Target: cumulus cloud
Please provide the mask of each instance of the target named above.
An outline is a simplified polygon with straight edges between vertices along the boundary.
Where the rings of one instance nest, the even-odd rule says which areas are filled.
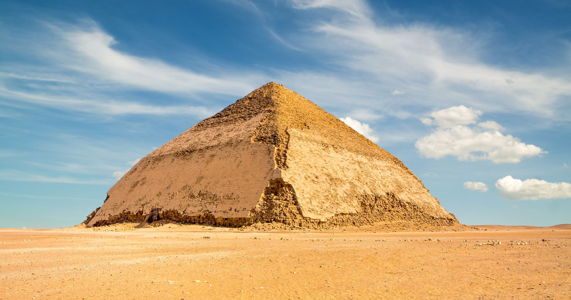
[[[356,131],[375,143],[377,143],[379,139],[379,137],[375,134],[373,129],[367,124],[354,119],[350,117],[345,117],[340,119]]]
[[[495,185],[504,197],[514,200],[530,200],[553,199],[571,198],[571,183],[563,182],[553,183],[537,179],[530,179],[522,180],[514,178],[511,176],[506,176],[497,180]]]
[[[435,124],[440,127],[453,127],[457,125],[464,125],[471,124],[475,123],[482,113],[483,112],[464,106],[465,105],[460,105],[436,111],[431,114],[432,118],[429,124]]]
[[[503,128],[501,125],[494,121],[486,121],[478,124],[478,126],[484,128],[484,129],[500,131],[504,129]]]
[[[426,125],[436,125],[437,127],[432,133],[417,140],[415,145],[418,151],[425,157],[437,159],[450,155],[465,161],[489,160],[495,163],[516,163],[525,158],[537,156],[546,152],[537,146],[521,142],[519,138],[499,132],[503,129],[498,123],[491,121],[483,122],[474,126],[482,112],[463,106],[456,106],[431,113],[431,118],[424,118],[420,121]]]
[[[484,192],[488,191],[488,188],[486,184],[482,182],[478,182],[469,181],[465,182],[464,183],[464,188],[468,189],[469,190],[480,191]]]

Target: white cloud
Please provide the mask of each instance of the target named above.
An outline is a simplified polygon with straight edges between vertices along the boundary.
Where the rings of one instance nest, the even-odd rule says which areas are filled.
[[[9,72],[0,72],[0,77],[19,79],[34,81],[54,82],[57,83],[76,83],[71,79],[67,78],[61,78],[61,75],[54,74],[50,74],[48,78],[48,76],[38,76],[15,73]]]
[[[129,169],[125,170],[117,170],[112,173],[112,176],[118,180],[119,179],[123,177],[129,170]],[[131,161],[128,161],[128,163],[131,168],[135,166],[142,158],[143,157],[140,157]],[[154,150],[153,151],[157,149],[156,147],[152,149]]]
[[[263,13],[259,8],[253,1],[249,0],[222,0],[228,3],[242,8],[258,16],[263,16]]]
[[[138,158],[132,161],[129,161],[129,163],[131,166],[135,166],[142,158],[140,158],[142,157]]]
[[[107,135],[100,136],[96,139],[83,136],[78,136],[61,133],[44,132],[34,135],[34,143],[38,149],[42,149],[43,156],[39,157],[32,151],[20,151],[21,156],[20,161],[24,164],[20,167],[27,168],[25,173],[17,171],[10,173],[5,173],[5,176],[11,176],[12,180],[23,181],[52,182],[95,184],[112,184],[111,175],[116,171],[128,169],[133,160],[151,150],[146,141],[127,140]],[[49,157],[49,161],[41,158]],[[49,178],[42,174],[50,174]]]
[[[64,133],[42,132],[42,134],[34,134],[34,143],[37,149],[42,149],[43,154],[40,158],[31,151],[19,151],[23,155],[19,161],[26,163],[22,167],[26,168],[26,172],[14,171],[0,171],[0,179],[9,177],[15,181],[58,182],[62,183],[111,185],[116,181],[111,177],[120,176],[121,172],[126,171],[141,157],[153,151],[157,141],[151,141],[143,139],[128,139],[107,135],[99,135],[96,139],[81,135],[73,135]],[[49,161],[41,158],[49,157]]]
[[[345,117],[340,119],[347,124],[347,125],[373,142],[376,143],[378,142],[379,138],[376,134],[375,136],[374,130],[367,124],[356,120],[350,117]]]
[[[107,100],[99,99],[79,98],[38,93],[30,93],[3,88],[0,84],[0,95],[15,100],[63,109],[97,114],[110,115],[126,115],[130,114],[149,115],[194,115],[200,117],[206,117],[213,113],[210,109],[200,106],[178,105],[171,106],[163,105],[153,105],[121,100]]]
[[[517,138],[500,132],[502,127],[494,121],[481,122],[477,126],[471,125],[477,122],[481,112],[462,106],[457,106],[431,113],[432,118],[424,118],[420,120],[425,124],[439,126],[432,133],[417,140],[415,145],[419,152],[425,157],[438,159],[449,155],[454,156],[461,160],[473,161],[480,160],[489,160],[495,163],[517,163],[523,159],[546,153],[540,147],[522,142]]]
[[[571,95],[571,83],[568,78],[547,75],[549,70],[525,71],[494,66],[485,62],[480,58],[486,56],[486,40],[473,33],[452,28],[419,23],[391,25],[383,20],[381,16],[375,16],[365,1],[355,0],[334,1],[320,0],[293,0],[294,7],[300,9],[323,9],[336,10],[337,14],[332,17],[314,20],[310,36],[304,36],[301,40],[305,46],[329,55],[331,62],[339,65],[347,70],[342,73],[347,86],[355,85],[371,84],[373,94],[391,93],[395,87],[407,82],[407,93],[399,97],[399,106],[409,105],[429,107],[460,104],[470,105],[486,111],[519,112],[552,118],[561,114],[554,108]],[[341,77],[336,74],[328,74],[332,77]],[[362,99],[369,100],[379,101],[379,99]]]
[[[300,9],[321,8],[326,8],[339,10],[352,16],[359,19],[365,19],[369,17],[370,11],[366,3],[362,0],[292,0],[292,2],[296,8]]]
[[[459,106],[455,106],[433,112],[431,115],[433,119],[429,124],[435,124],[440,127],[452,127],[458,125],[474,124],[482,113],[483,112],[461,105]]]
[[[350,116],[355,119],[363,121],[375,121],[380,119],[384,116],[376,112],[369,109],[354,109],[349,112]]]
[[[545,152],[541,148],[534,145],[522,143],[518,138],[509,135],[505,135],[497,131],[483,131],[465,126],[459,125],[451,128],[440,128],[429,135],[418,140],[415,145],[422,155],[429,158],[441,158],[449,155],[455,156],[460,160],[472,161],[483,160],[489,160],[495,163],[516,163],[521,161],[522,159],[540,155]]]
[[[284,46],[292,50],[299,51],[303,51],[302,49],[292,44],[285,39],[277,33],[277,32],[266,25],[266,27],[265,28],[269,35],[273,38],[278,42]]]
[[[59,31],[69,47],[66,60],[72,63],[68,67],[85,73],[89,73],[102,79],[115,81],[121,84],[130,85],[141,89],[172,93],[188,94],[203,93],[214,93],[235,95],[247,93],[254,86],[251,74],[241,74],[241,76],[230,76],[226,75],[210,76],[168,64],[160,60],[130,55],[114,49],[118,42],[110,35],[103,31],[92,21],[89,25],[71,30],[63,30]]]
[[[420,121],[425,125],[429,126],[433,125],[434,121],[432,118],[420,118]]]
[[[468,182],[464,182],[464,188],[468,189],[469,190],[480,191],[484,192],[488,191],[488,188],[486,184],[482,182],[478,182],[466,181]]]
[[[39,174],[24,172],[17,170],[0,170],[0,180],[13,181],[35,182],[50,183],[76,184],[97,185],[104,185],[109,183],[104,180],[86,180],[72,177],[64,176],[47,176]]]
[[[490,130],[500,131],[504,129],[501,125],[494,121],[486,121],[478,124],[479,127]]]
[[[126,170],[117,170],[112,173],[112,176],[116,179],[118,180],[122,178],[129,170],[128,169]],[[140,157],[138,158],[128,162],[128,164],[132,167],[136,165],[142,158],[143,157]],[[154,151],[156,148],[153,149],[153,150]]]
[[[44,55],[46,63],[55,68],[53,73],[75,78],[80,75],[79,82],[90,85],[83,90],[89,92],[88,99],[107,99],[104,90],[150,90],[177,96],[192,96],[191,101],[208,94],[240,96],[270,79],[283,82],[316,102],[327,101],[330,106],[376,108],[382,107],[383,115],[405,118],[410,107],[425,109],[462,104],[472,106],[484,111],[524,112],[553,118],[554,109],[564,96],[571,96],[571,85],[567,79],[550,76],[549,70],[525,72],[490,66],[481,60],[485,50],[479,38],[470,33],[444,27],[435,27],[428,24],[392,25],[382,21],[382,16],[375,15],[365,1],[347,0],[291,0],[292,7],[299,9],[319,9],[329,14],[313,15],[306,20],[309,27],[282,37],[268,26],[267,31],[276,41],[310,53],[323,52],[317,63],[337,64],[335,72],[302,69],[292,72],[277,69],[255,70],[249,67],[235,68],[206,63],[204,57],[183,61],[185,67],[156,58],[135,55],[91,20],[78,25],[50,25],[54,30],[41,35],[46,39],[28,43],[26,48],[34,48],[37,55]],[[242,6],[263,18],[267,13],[251,1],[226,0]],[[79,93],[69,93],[66,97],[76,99],[85,98]],[[398,101],[378,95],[398,95]],[[38,74],[25,74],[25,77],[43,77]],[[23,44],[6,41],[5,45]],[[47,96],[47,90],[42,90],[43,96]],[[300,25],[305,20],[300,15]],[[32,93],[23,89],[16,91]],[[198,68],[200,64],[209,68]],[[62,95],[50,94],[56,98]]]
[[[116,49],[118,42],[91,20],[86,20],[76,25],[66,24],[42,23],[41,39],[32,38],[34,30],[16,40],[3,40],[4,47],[43,62],[37,65],[31,65],[21,61],[11,62],[11,65],[0,66],[0,104],[23,108],[31,108],[30,104],[53,107],[58,109],[106,115],[192,115],[202,118],[212,114],[210,107],[219,106],[210,102],[207,107],[203,106],[205,95],[243,95],[263,82],[257,72],[244,70],[236,71],[229,67],[223,68],[213,65],[203,72],[173,65],[155,58],[137,56]],[[133,101],[132,91],[157,91],[171,96],[155,97],[135,96],[139,101]],[[204,65],[204,58],[197,58],[197,62],[185,62],[192,65]],[[201,102],[203,105],[188,105],[189,100],[193,102]]]
[[[495,185],[504,197],[514,200],[529,200],[552,199],[556,199],[571,198],[571,183],[564,182],[552,183],[543,180],[535,179],[530,179],[522,180],[514,178],[511,176],[506,176],[497,180]]]

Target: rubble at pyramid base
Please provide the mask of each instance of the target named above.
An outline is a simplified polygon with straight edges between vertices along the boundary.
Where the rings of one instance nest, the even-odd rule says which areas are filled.
[[[110,189],[104,204],[90,215],[84,223],[88,226],[101,226],[124,222],[137,222],[143,225],[169,222],[237,227],[276,223],[288,228],[328,228],[342,226],[360,226],[382,223],[410,222],[433,226],[458,225],[456,217],[445,210],[422,183],[401,161],[310,101],[279,84],[269,83],[249,94],[210,118],[204,120],[143,158]]]
[[[336,228],[342,226],[364,226],[382,223],[399,223],[412,221],[419,224],[434,226],[452,226],[458,224],[456,220],[449,218],[438,218],[427,214],[413,204],[408,204],[394,199],[394,195],[388,194],[384,196],[363,197],[361,204],[363,210],[358,213],[346,213],[335,215],[325,221],[304,217],[295,202],[264,200],[260,211],[252,211],[252,217],[217,217],[207,211],[197,215],[186,215],[176,210],[163,210],[159,208],[152,209],[148,214],[141,210],[136,212],[124,211],[119,214],[110,216],[106,219],[95,222],[93,226],[105,226],[120,223],[140,223],[139,226],[152,225],[159,225],[167,223],[188,224],[196,224],[229,227],[258,226],[262,224],[282,224],[284,228],[299,228],[322,229]],[[265,192],[264,199],[275,197],[274,192]],[[94,214],[90,214],[83,224],[88,224]],[[288,192],[286,188],[278,193]],[[283,194],[276,199],[284,199]],[[276,190],[270,186],[268,189]],[[296,201],[294,196],[292,200]]]

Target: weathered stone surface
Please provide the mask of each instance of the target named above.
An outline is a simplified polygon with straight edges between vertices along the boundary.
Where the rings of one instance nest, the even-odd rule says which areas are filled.
[[[350,224],[357,225],[404,220],[435,225],[450,225],[458,223],[456,218],[445,210],[416,177],[402,162],[305,98],[281,85],[272,82],[262,86],[210,118],[204,120],[145,157],[111,188],[103,205],[88,217],[85,224],[92,226],[136,220],[156,220],[231,226],[240,226],[260,222],[277,222],[296,227],[324,227]]]

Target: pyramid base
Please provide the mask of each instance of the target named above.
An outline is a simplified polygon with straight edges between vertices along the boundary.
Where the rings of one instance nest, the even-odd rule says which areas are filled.
[[[292,187],[281,179],[275,179],[270,182],[257,206],[251,212],[249,217],[236,217],[232,218],[218,217],[209,212],[204,212],[198,215],[187,215],[175,210],[163,210],[156,208],[147,213],[141,210],[136,212],[125,211],[94,223],[92,227],[104,226],[119,223],[134,223],[149,224],[159,222],[163,223],[196,224],[229,227],[243,227],[255,224],[283,224],[283,228],[327,229],[348,226],[366,226],[380,223],[387,224],[404,222],[424,226],[452,226],[460,224],[452,214],[452,218],[440,218],[429,215],[421,208],[414,204],[401,201],[392,192],[384,195],[363,195],[360,200],[361,211],[357,213],[347,213],[337,214],[324,221],[310,218],[303,216]],[[89,223],[90,217],[83,224]],[[96,210],[90,216],[94,215]]]

